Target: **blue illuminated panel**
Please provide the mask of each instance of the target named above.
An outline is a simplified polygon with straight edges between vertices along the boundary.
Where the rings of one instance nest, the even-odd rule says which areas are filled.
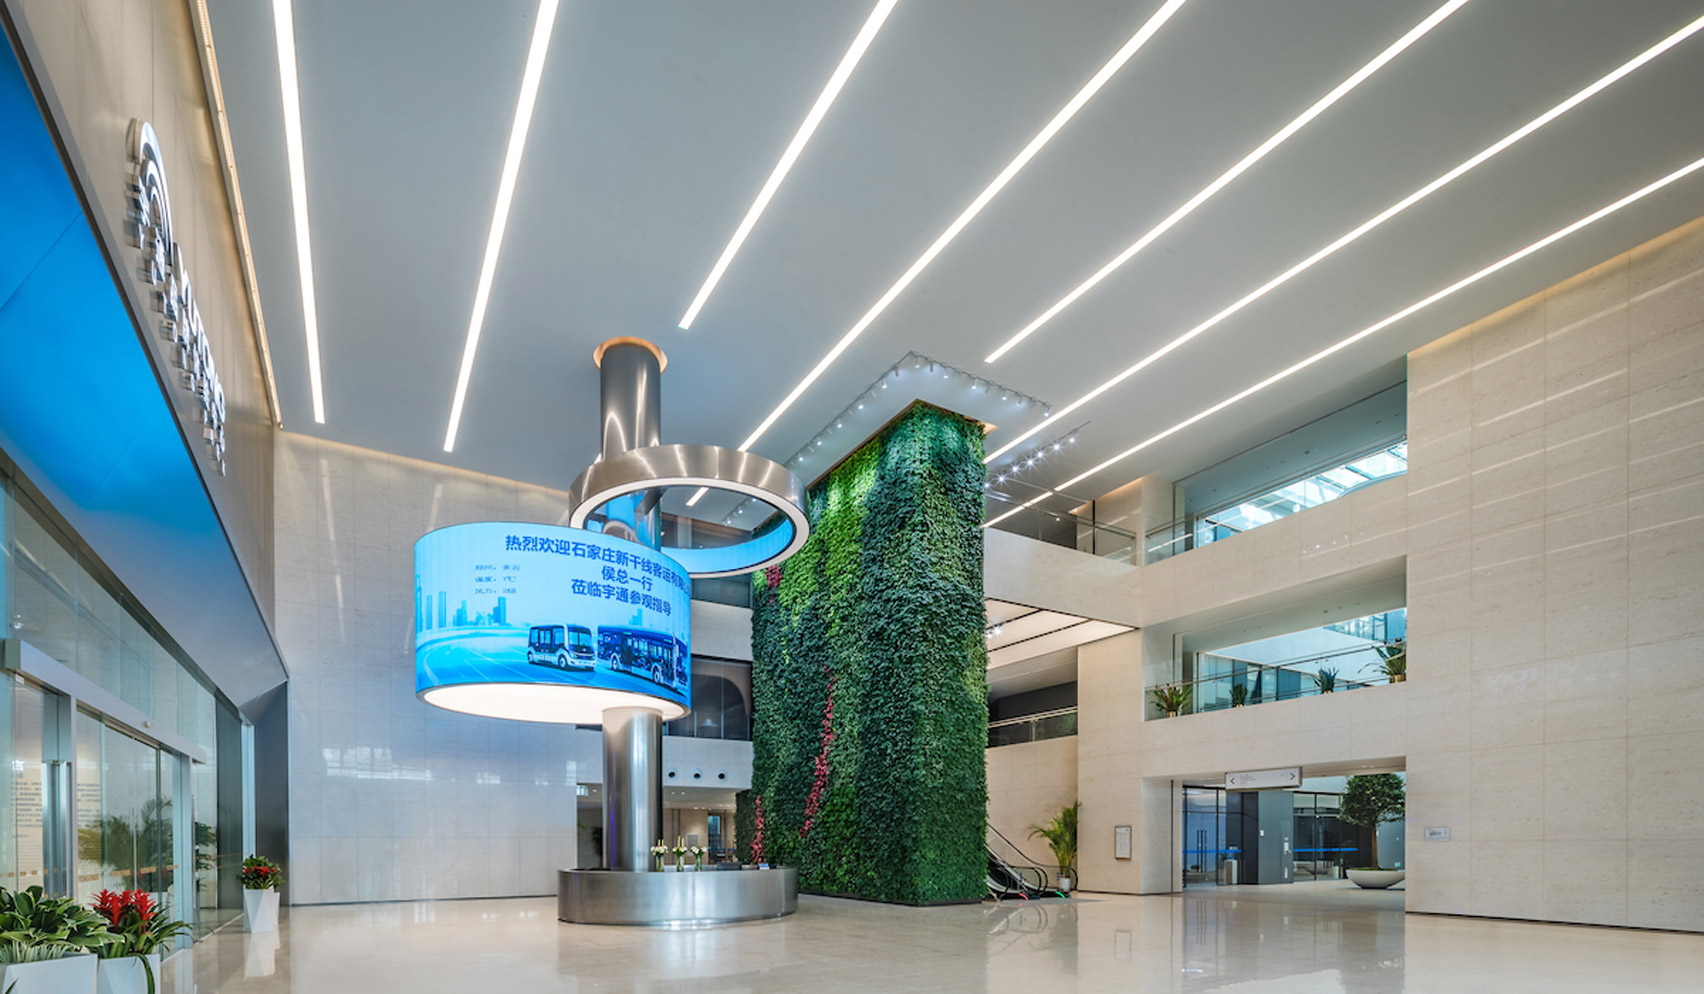
[[[481,685],[537,685],[553,688],[585,688],[588,701],[609,692],[659,699],[685,713],[690,707],[690,582],[687,571],[674,559],[635,543],[582,529],[532,524],[482,522],[438,529],[418,540],[415,549],[416,688],[421,698],[439,704],[429,693],[435,689]],[[483,712],[515,717],[506,704]]]

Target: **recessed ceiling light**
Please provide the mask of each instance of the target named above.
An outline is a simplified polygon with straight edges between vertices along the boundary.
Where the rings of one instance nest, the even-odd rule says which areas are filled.
[[[1154,444],[1179,432],[1397,322],[1484,279],[1489,276],[1703,168],[1704,158],[1700,158],[1478,271],[1451,284],[1360,331],[1282,370],[1110,458],[1048,491],[984,523],[986,528],[1064,489],[1075,485]]]
[[[1703,15],[1578,92],[1328,244],[1227,307],[1047,417],[985,457],[985,464],[994,461],[1056,421],[1083,406],[1183,345],[1202,334],[1386,222],[1491,159],[1687,39],[1704,29]]]
[[[688,330],[829,109],[898,0],[880,0],[868,18],[789,144],[678,325],[681,330]]]
[[[995,362],[1232,182],[1441,23],[1471,0],[1449,0],[1430,15],[1261,144],[1108,262],[986,357],[985,363]]]
[[[317,305],[313,272],[305,172],[305,161],[300,108],[300,97],[294,37],[292,0],[272,0],[279,65],[288,171],[291,193],[312,409],[315,422],[322,424],[326,421],[322,383],[320,347],[317,324]]]
[[[497,264],[548,49],[552,29],[558,8],[558,0],[540,0],[524,70],[516,111],[498,187],[498,193],[478,282],[443,448],[445,452],[453,452]]]
[[[1167,0],[1161,7],[1078,92],[995,178],[805,376],[738,448],[748,451],[776,421],[876,319],[1001,191],[1054,136],[1188,0]]]

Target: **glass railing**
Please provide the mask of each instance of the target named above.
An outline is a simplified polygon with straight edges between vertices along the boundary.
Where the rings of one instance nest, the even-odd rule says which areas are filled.
[[[1007,481],[986,490],[985,515],[987,519],[1002,518],[994,528],[1094,555],[1122,562],[1132,562],[1141,539],[1136,533],[1097,522],[1093,516],[1093,502],[1086,499],[1077,501],[1079,508],[1086,508],[1088,513],[1076,514],[1043,509],[1039,506],[1024,508],[1022,504],[1046,492],[1017,481]],[[1058,494],[1070,500],[1076,500],[1068,495]]]
[[[1369,644],[1278,663],[1263,663],[1205,652],[1196,656],[1196,678],[1185,681],[1148,687],[1146,713],[1149,719],[1169,717],[1174,709],[1178,715],[1211,712],[1406,681],[1406,646],[1402,640]]]
[[[1154,563],[1176,554],[1216,542],[1313,507],[1319,506],[1371,485],[1407,472],[1407,448],[1405,439],[1322,471],[1271,486],[1260,493],[1211,510],[1180,518],[1149,532],[1144,538],[1145,563]]]
[[[988,748],[1077,735],[1077,709],[1072,707],[990,722],[988,730]]]

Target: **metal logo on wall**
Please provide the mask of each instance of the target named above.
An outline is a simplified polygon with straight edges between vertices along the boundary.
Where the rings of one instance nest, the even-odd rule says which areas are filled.
[[[194,394],[201,410],[203,436],[221,475],[225,475],[225,398],[180,246],[173,240],[170,206],[160,145],[150,123],[133,119],[129,144],[134,165],[132,196],[136,239],[142,255],[141,278],[159,295],[154,298],[163,315],[161,333],[178,347],[177,363],[185,376],[185,386]]]

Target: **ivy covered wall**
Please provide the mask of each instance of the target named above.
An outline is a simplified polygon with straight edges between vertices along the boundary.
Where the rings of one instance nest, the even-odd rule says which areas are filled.
[[[744,859],[798,867],[803,890],[909,904],[979,900],[985,891],[986,743],[987,716],[981,521],[984,471],[981,425],[919,402],[810,489],[809,509],[814,531],[805,547],[781,567],[755,575],[753,626],[753,787],[738,798],[737,833]]]

